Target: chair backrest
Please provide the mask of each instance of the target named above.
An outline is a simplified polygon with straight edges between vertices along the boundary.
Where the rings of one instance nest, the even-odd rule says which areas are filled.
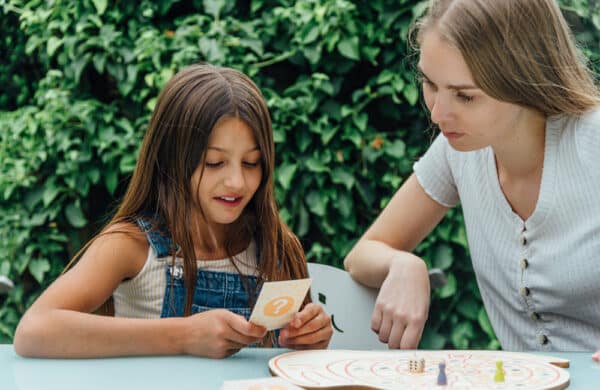
[[[378,291],[360,284],[352,279],[348,272],[331,266],[314,263],[308,263],[308,271],[312,280],[311,289],[311,297],[313,301],[320,303],[332,318],[334,333],[328,348],[341,349],[369,350],[378,349],[387,349],[387,345],[379,341],[377,335],[370,329],[371,317]]]

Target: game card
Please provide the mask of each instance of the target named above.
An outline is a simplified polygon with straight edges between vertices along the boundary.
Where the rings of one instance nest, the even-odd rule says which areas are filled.
[[[264,326],[269,330],[279,329],[291,321],[292,317],[299,309],[307,293],[311,283],[311,279],[300,279],[296,280],[271,282],[265,282],[262,287],[261,291],[251,315],[249,321],[256,324]]]

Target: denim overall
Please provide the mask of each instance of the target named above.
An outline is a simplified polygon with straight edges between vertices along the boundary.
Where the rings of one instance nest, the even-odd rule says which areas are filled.
[[[213,309],[226,309],[232,312],[243,316],[248,320],[253,309],[249,306],[249,296],[239,274],[204,270],[198,268],[196,285],[192,305],[191,315]],[[161,314],[161,318],[183,316],[186,297],[186,290],[183,275],[183,264],[172,265],[170,260],[165,267],[166,277],[166,286]],[[148,219],[139,218],[135,221],[146,234],[149,243],[157,254],[157,258],[169,256],[173,243],[169,235],[153,227]],[[243,276],[251,291],[255,291],[254,303],[259,293],[256,289],[257,280],[256,276]],[[256,259],[260,259],[259,252]]]

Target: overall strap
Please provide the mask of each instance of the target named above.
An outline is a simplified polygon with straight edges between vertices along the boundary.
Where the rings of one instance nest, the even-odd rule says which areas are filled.
[[[141,229],[142,231],[146,233],[147,240],[156,253],[158,258],[164,257],[169,255],[173,246],[173,242],[168,232],[163,229],[159,229],[155,221],[145,217],[139,217],[135,219],[137,224]]]

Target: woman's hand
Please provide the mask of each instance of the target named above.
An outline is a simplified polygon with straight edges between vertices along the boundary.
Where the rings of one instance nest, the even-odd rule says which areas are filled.
[[[296,313],[288,325],[281,330],[278,342],[281,347],[296,349],[323,349],[327,347],[329,343],[333,333],[330,317],[319,304],[308,303],[300,312]]]
[[[388,274],[382,285],[378,295],[372,317],[371,326],[373,331],[378,334],[380,342],[387,343],[390,349],[417,349],[428,315],[430,299],[430,287],[428,273],[425,263],[419,258],[407,252],[400,252],[391,262]]]
[[[266,334],[266,330],[264,327],[248,322],[244,317],[231,312],[225,309],[215,309],[196,314],[185,318],[187,321],[183,349],[184,353],[194,355],[215,358],[223,358],[232,355],[248,345],[261,341]]]
[[[596,351],[592,356],[592,359],[597,362],[600,362],[600,350]]]

